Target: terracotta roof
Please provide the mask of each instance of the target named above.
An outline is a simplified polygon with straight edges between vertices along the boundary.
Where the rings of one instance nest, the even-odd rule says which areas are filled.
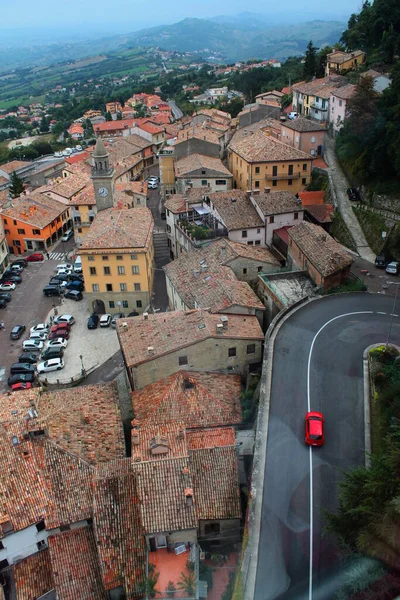
[[[354,94],[356,90],[356,85],[350,84],[349,84],[337,89],[332,90],[331,94],[336,97],[340,99],[344,99],[346,100],[352,97]]]
[[[155,461],[188,456],[188,451],[186,441],[186,436],[185,423],[181,421],[165,422],[160,423],[157,420],[158,415],[155,410],[152,415],[156,421],[148,420],[144,425],[140,424],[140,428],[137,427],[137,418],[132,423],[132,463],[151,461]]]
[[[106,121],[102,123],[94,124],[93,127],[95,133],[104,132],[111,131],[109,132],[121,131],[127,128],[126,124],[125,124],[120,120],[117,120],[113,121]]]
[[[326,277],[335,273],[351,265],[353,260],[340,244],[338,243],[318,225],[304,221],[290,229],[289,236],[300,250],[313,265],[322,276]]]
[[[11,175],[13,171],[17,171],[21,169],[29,167],[33,165],[33,163],[24,161],[13,160],[13,161],[8,162],[0,165],[0,170],[5,172]]]
[[[26,223],[36,228],[43,229],[58,217],[65,213],[68,209],[65,205],[43,194],[38,194],[34,192],[29,195],[25,195],[12,200],[12,207],[2,209],[1,213],[3,217],[9,217],[18,221]]]
[[[110,163],[115,167],[121,161],[139,152],[141,155],[142,149],[132,145],[128,140],[128,138],[133,136],[126,136],[128,137],[115,138],[112,142],[108,143],[106,149],[110,156]]]
[[[103,588],[94,535],[91,527],[84,527],[66,532],[61,534],[49,537],[49,547],[57,596],[61,600],[106,600],[107,596]]]
[[[326,128],[322,124],[307,118],[303,117],[299,117],[292,120],[286,121],[280,125],[282,126],[299,132],[326,131]]]
[[[203,114],[211,117],[212,118],[219,118],[230,122],[232,119],[230,114],[226,112],[218,110],[214,108],[209,109],[203,108],[205,109],[200,109],[196,111],[195,115],[199,115]]]
[[[86,235],[80,250],[123,249],[147,249],[152,241],[152,234],[154,223],[151,212],[147,207],[131,209],[117,209],[113,208],[104,210],[97,214]]]
[[[276,192],[262,193],[252,196],[253,201],[256,203],[265,216],[295,212],[299,212],[304,210],[300,199],[299,201],[292,192],[286,191],[278,191]]]
[[[126,173],[142,162],[144,158],[133,155],[120,160],[115,166],[114,179],[118,178],[125,173]]]
[[[341,64],[366,53],[360,50],[356,50],[348,53],[341,51],[335,51],[331,53],[327,54],[327,62],[333,62],[331,63]]]
[[[248,162],[273,162],[280,161],[309,160],[313,158],[310,155],[302,151],[296,149],[284,143],[269,135],[267,131],[263,131],[263,128],[268,129],[268,122],[265,120],[238,130],[234,135],[229,145],[231,151],[236,153]]]
[[[70,165],[86,161],[88,159],[89,155],[88,151],[85,151],[78,154],[76,154],[65,159],[65,163],[66,162]]]
[[[67,525],[92,517],[92,495],[91,488],[93,469],[88,463],[66,452],[47,439],[36,440],[35,447],[38,459],[43,469],[43,475],[51,500],[48,507],[45,520],[47,529],[52,529],[63,525]]]
[[[136,134],[132,134],[127,136],[123,139],[129,143],[135,148],[135,151],[144,150],[144,149],[152,146],[152,142],[146,139],[139,135]]]
[[[53,183],[47,185],[48,191],[58,195],[67,199],[70,199],[77,194],[87,186],[90,181],[89,175],[79,174],[72,174],[67,177],[63,178],[59,183],[51,184]]]
[[[236,189],[226,192],[217,192],[208,194],[208,196],[229,231],[241,229],[263,227],[264,224],[258,214],[245,191]]]
[[[242,257],[247,259],[256,261],[259,263],[263,263],[275,266],[279,268],[280,264],[273,254],[266,248],[259,246],[251,246],[237,242],[234,242],[230,240],[226,240],[228,243],[231,249],[236,255],[230,260],[233,260],[237,257]],[[227,260],[227,264],[232,261]]]
[[[303,94],[319,97],[325,99],[329,99],[330,94],[335,90],[345,85],[347,85],[348,81],[345,77],[338,75],[331,75],[326,77],[307,82],[300,82],[293,85],[291,90],[297,91]]]
[[[13,566],[13,571],[15,584],[16,600],[35,600],[55,588],[54,584],[49,550],[45,549],[32,555]]]
[[[166,276],[173,286],[174,290],[189,309],[199,308],[210,309],[212,313],[223,312],[230,307],[235,313],[235,307],[243,307],[264,310],[265,308],[247,282],[239,281],[230,267],[225,265],[232,252],[230,246],[222,240],[218,240],[202,250],[185,254],[163,267]]]
[[[200,449],[190,451],[190,458],[195,496],[195,501],[197,517],[201,520],[240,519],[241,515],[238,470],[238,464],[235,445]]]
[[[298,191],[298,195],[304,207],[311,205],[324,204],[325,192],[326,191],[323,190],[319,191]]]
[[[164,460],[135,463],[133,465],[137,477],[140,506],[143,529],[145,534],[193,529],[197,529],[197,522],[195,505],[196,499],[188,505],[185,494],[185,490],[194,490],[190,473],[190,467],[188,458],[173,458]]]
[[[176,194],[168,197],[165,203],[165,208],[175,214],[182,213],[186,212],[187,208],[186,207],[186,203],[185,196],[180,194]]]
[[[360,74],[361,77],[370,77],[374,79],[378,77],[382,76],[382,73],[372,69],[370,69]]]
[[[219,158],[211,157],[199,154],[193,154],[191,155],[177,160],[175,164],[175,171],[176,177],[183,177],[194,172],[195,171],[203,169],[212,171],[225,177],[233,177],[229,170],[227,169]],[[205,176],[199,175],[200,178]]]
[[[149,133],[153,135],[154,135],[166,132],[165,131],[164,127],[161,127],[152,123],[149,120],[148,122],[140,124],[138,127],[144,131]]]
[[[110,590],[121,585],[125,588],[126,598],[134,598],[143,588],[145,583],[146,563],[146,548],[140,518],[140,509],[135,476],[130,459],[126,458],[101,464],[95,471],[94,483],[93,506],[94,530],[104,588]]]
[[[170,115],[166,113],[161,113],[151,116],[150,121],[150,122],[156,125],[165,125],[170,124]]]
[[[237,424],[241,422],[242,414],[240,402],[241,382],[239,375],[227,375],[215,373],[180,371],[132,393],[132,404],[135,417],[141,423],[155,423],[159,426],[172,421],[177,422],[184,422],[186,427],[191,428]],[[132,455],[134,452],[134,445],[132,445]]]
[[[117,322],[117,327],[122,351],[128,368],[152,360],[156,358],[211,338],[245,339],[263,341],[264,336],[256,316],[248,316],[230,315],[228,328],[217,334],[216,325],[221,323],[220,315],[211,313],[205,310],[192,310],[186,312],[178,311],[149,315],[146,320],[143,316],[126,318]],[[149,354],[147,349],[151,345],[154,349],[154,354]],[[126,327],[122,327],[122,323],[127,323]]]
[[[175,144],[176,145],[189,139],[195,138],[219,145],[219,140],[218,135],[207,127],[202,127],[201,125],[197,125],[192,127],[188,127],[178,132],[177,140]]]
[[[70,199],[70,205],[73,206],[96,206],[96,200],[94,188],[92,183],[90,183],[77,194],[77,195]]]
[[[115,382],[102,384],[79,386],[40,394],[37,409],[39,413],[39,420],[43,422],[50,438],[61,448],[92,464],[124,457],[125,453],[125,447],[120,412],[118,402],[118,390]]]
[[[331,223],[333,219],[334,208],[334,204],[324,204],[320,205],[308,205],[306,208],[306,212],[313,216],[319,223]]]
[[[204,428],[193,431],[187,431],[187,443],[189,450],[220,447],[225,446],[234,446],[236,440],[235,435],[235,431],[233,427],[217,427],[213,428]]]
[[[0,176],[0,185],[3,185],[7,184],[8,186],[9,182],[9,179],[3,176]]]

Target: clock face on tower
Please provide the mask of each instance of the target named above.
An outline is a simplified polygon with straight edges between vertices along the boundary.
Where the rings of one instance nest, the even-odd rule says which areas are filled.
[[[105,197],[108,196],[108,189],[104,187],[100,187],[102,188],[99,188],[98,192],[101,197]]]

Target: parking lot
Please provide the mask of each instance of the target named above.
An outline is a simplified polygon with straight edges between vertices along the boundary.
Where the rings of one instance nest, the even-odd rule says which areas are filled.
[[[0,391],[8,390],[7,381],[11,364],[18,362],[18,356],[22,353],[22,342],[29,337],[29,328],[36,324],[47,321],[49,315],[53,315],[55,307],[59,314],[65,313],[72,314],[77,321],[72,330],[70,342],[65,353],[65,369],[47,375],[49,380],[53,380],[56,373],[61,381],[67,380],[80,374],[82,366],[81,354],[85,370],[89,370],[105,361],[117,351],[119,347],[115,330],[107,329],[101,329],[89,331],[86,326],[89,313],[85,299],[79,302],[56,298],[48,298],[44,296],[42,290],[48,283],[54,271],[56,265],[65,261],[63,254],[64,246],[60,244],[58,253],[56,248],[50,255],[51,258],[40,263],[31,263],[21,272],[22,280],[11,293],[12,299],[5,309],[0,309],[0,320],[4,321],[5,329],[0,331]],[[26,325],[26,333],[18,340],[10,340],[10,332],[13,327],[20,324]]]

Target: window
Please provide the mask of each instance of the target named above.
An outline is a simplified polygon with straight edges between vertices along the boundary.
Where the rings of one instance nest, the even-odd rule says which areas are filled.
[[[293,175],[293,165],[289,165],[288,168],[288,175]]]
[[[278,168],[277,166],[273,166],[272,170],[272,174],[274,177],[278,175]]]
[[[129,304],[127,300],[123,300],[122,303],[123,308],[129,308]]]
[[[292,179],[288,179],[288,185],[291,186],[293,182],[293,180]]]
[[[40,230],[38,229],[32,229],[32,234],[35,235],[40,235]]]
[[[307,171],[307,163],[304,163],[302,166],[302,170],[305,171]]]
[[[90,275],[96,275],[96,268],[94,267],[90,267],[89,271],[90,273]]]
[[[92,291],[95,292],[99,292],[99,285],[97,284],[92,284]]]
[[[228,349],[228,357],[235,357],[236,355],[236,347],[233,347]]]
[[[256,167],[255,168],[255,173],[258,174],[260,173],[260,167],[258,166]]]
[[[5,234],[10,234],[10,230],[6,229],[5,230]]]
[[[220,532],[220,524],[218,523],[209,523],[204,525],[204,533],[205,535],[214,534],[219,534]]]
[[[254,354],[255,352],[255,344],[251,344],[247,345],[247,354]]]
[[[125,274],[125,270],[124,266],[118,266],[118,274],[120,275]]]
[[[263,267],[259,265],[257,268],[258,273],[259,272],[262,272]]]
[[[87,257],[88,261],[94,261],[94,256],[90,255]]]
[[[131,254],[131,260],[137,260],[137,254]]]
[[[269,222],[270,224],[274,223],[274,215],[271,215],[269,218]]]
[[[243,268],[243,275],[246,275],[247,273],[247,268]]]
[[[25,229],[17,229],[18,234],[25,234]]]
[[[113,291],[112,284],[106,284],[106,291],[111,292]]]
[[[127,291],[127,284],[125,283],[120,283],[120,291]]]
[[[243,238],[247,238],[248,233],[247,230],[243,230],[241,234],[242,239]]]
[[[226,185],[226,180],[216,180],[216,185]]]
[[[38,532],[45,530],[46,526],[45,528],[45,523],[43,520],[41,521],[36,524],[36,528]]]
[[[74,209],[77,211],[79,211],[79,206],[74,206]]]
[[[207,186],[208,182],[207,180],[201,180],[201,185],[203,186]]]
[[[78,228],[78,232],[81,233],[82,233],[82,228]]]
[[[297,220],[298,218],[298,212],[295,212],[294,215],[294,220]]]
[[[260,240],[256,240],[255,243],[255,245],[261,245],[261,241]]]
[[[17,225],[17,221],[15,220],[13,220],[13,224],[16,226]]]
[[[342,104],[342,100],[339,100],[339,105],[341,108]]]
[[[257,233],[258,235],[261,231],[261,229],[259,228],[257,228]]]
[[[256,180],[255,183],[255,188],[259,188],[260,186],[260,181]]]
[[[19,247],[21,246],[21,244],[19,240],[13,240],[13,245]]]
[[[109,301],[109,308],[113,308],[111,309],[115,308],[115,302],[113,301]]]
[[[0,549],[4,549],[4,545],[0,540]]]
[[[306,185],[306,178],[302,178],[302,185]]]
[[[274,188],[275,187],[277,186],[277,180],[273,180],[272,184]]]
[[[139,283],[134,283],[134,291],[141,291],[141,284]]]
[[[3,220],[4,224],[8,224],[8,223],[7,219],[4,218]]]
[[[104,275],[109,275],[111,274],[110,267],[105,267],[103,268],[104,272]]]
[[[123,256],[121,255],[117,255],[116,258],[116,260],[123,260]]]
[[[136,303],[136,307],[138,308],[142,308],[142,302],[141,300],[137,300]]]
[[[138,265],[134,265],[133,267],[132,265],[132,274],[139,274],[139,267]]]
[[[252,241],[248,241],[247,244],[248,245],[252,246],[254,242]]]
[[[188,365],[188,357],[186,356],[182,356],[178,358],[179,363],[179,367],[180,366]]]
[[[103,254],[102,259],[104,261],[108,261],[109,259],[109,257],[108,256],[104,256]]]

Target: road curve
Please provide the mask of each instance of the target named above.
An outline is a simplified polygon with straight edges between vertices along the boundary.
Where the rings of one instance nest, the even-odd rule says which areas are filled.
[[[343,564],[339,564],[334,537],[323,536],[324,525],[323,510],[334,511],[337,506],[338,483],[342,477],[341,470],[347,470],[364,464],[364,429],[363,352],[368,345],[386,341],[393,305],[393,297],[374,294],[351,294],[325,297],[304,306],[292,314],[281,327],[275,339],[265,471],[255,592],[254,600],[327,600],[333,597],[343,578]],[[308,409],[308,390],[310,409],[323,412],[326,422],[326,441],[322,448],[310,450],[304,445],[304,416]],[[391,328],[391,342],[400,344],[400,299]],[[310,496],[312,500],[312,516],[310,521]],[[307,386],[309,370],[309,391]]]

